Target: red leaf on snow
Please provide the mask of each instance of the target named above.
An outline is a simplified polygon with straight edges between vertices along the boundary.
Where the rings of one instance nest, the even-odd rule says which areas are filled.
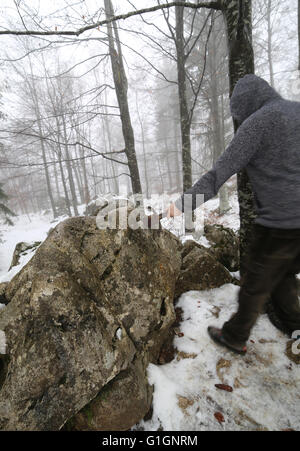
[[[223,384],[215,384],[215,387],[218,389],[223,390],[229,392],[233,392],[233,388],[231,386]]]
[[[226,422],[225,421],[223,414],[219,412],[216,412],[214,415],[214,416],[217,420],[220,423]]]

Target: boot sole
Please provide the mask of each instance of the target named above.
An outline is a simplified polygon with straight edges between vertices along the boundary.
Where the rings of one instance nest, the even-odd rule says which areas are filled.
[[[210,336],[216,344],[217,344],[228,349],[236,354],[244,356],[247,354],[247,349],[246,351],[242,350],[239,350],[233,347],[225,341],[223,337],[222,336],[218,337],[217,337],[211,333],[209,329],[208,328],[208,332]]]

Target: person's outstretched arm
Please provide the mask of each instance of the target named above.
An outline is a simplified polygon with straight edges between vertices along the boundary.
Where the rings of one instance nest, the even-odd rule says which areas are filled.
[[[193,211],[198,205],[196,205],[196,198],[197,194],[204,195],[204,203],[216,196],[222,185],[233,175],[245,168],[259,149],[262,141],[263,131],[262,121],[256,115],[249,118],[241,125],[229,146],[217,161],[214,167],[208,172],[190,189],[186,191],[182,197],[175,202],[168,210],[168,217],[173,217],[181,214],[184,210],[183,200],[185,194],[192,194],[192,207]]]

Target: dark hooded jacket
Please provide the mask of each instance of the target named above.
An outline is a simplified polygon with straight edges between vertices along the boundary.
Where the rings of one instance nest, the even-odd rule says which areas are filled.
[[[192,208],[196,209],[196,194],[204,194],[204,202],[216,196],[221,186],[234,174],[246,168],[253,189],[257,213],[256,222],[266,227],[286,229],[300,229],[300,103],[285,100],[264,80],[254,75],[247,75],[236,84],[231,100],[231,109],[232,115],[239,125],[239,129],[229,146],[216,163],[212,170],[207,173],[189,190],[184,194],[190,194],[192,199]],[[176,202],[177,207],[183,211],[182,198]]]

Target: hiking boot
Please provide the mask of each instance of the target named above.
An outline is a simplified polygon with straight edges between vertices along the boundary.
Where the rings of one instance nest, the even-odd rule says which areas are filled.
[[[228,342],[224,337],[222,333],[222,330],[214,327],[209,326],[211,327],[208,327],[208,332],[211,338],[217,343],[240,355],[245,355],[247,352],[247,347],[244,345],[235,345]]]
[[[276,310],[272,302],[269,302],[267,305],[266,312],[270,321],[272,325],[286,335],[290,337],[292,336],[293,331],[288,328],[283,322],[280,318],[276,311]]]

